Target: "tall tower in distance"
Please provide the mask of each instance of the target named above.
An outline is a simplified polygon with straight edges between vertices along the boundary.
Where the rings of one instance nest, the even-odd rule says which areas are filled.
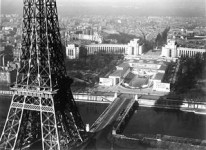
[[[20,149],[24,147],[29,146],[33,143],[41,139],[42,143],[42,150],[58,150],[66,148],[67,149],[82,143],[86,137],[85,128],[72,95],[70,88],[72,80],[67,76],[60,36],[58,18],[57,13],[56,0],[24,0],[23,15],[23,25],[22,43],[21,47],[22,53],[20,64],[17,74],[16,82],[13,87],[14,91],[10,107],[3,131],[0,140],[0,149],[9,150]]]

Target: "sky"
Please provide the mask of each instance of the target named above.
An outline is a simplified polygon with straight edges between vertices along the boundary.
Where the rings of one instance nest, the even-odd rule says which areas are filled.
[[[119,15],[147,15],[169,15],[173,16],[177,15],[196,16],[206,15],[206,0],[56,0],[59,13],[64,16],[75,15],[82,15],[86,14],[91,15]],[[22,14],[23,0],[1,0],[1,12],[4,13],[18,13]]]

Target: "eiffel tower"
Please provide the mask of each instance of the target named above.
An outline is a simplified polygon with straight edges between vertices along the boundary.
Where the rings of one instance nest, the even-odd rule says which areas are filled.
[[[72,95],[70,88],[72,81],[67,75],[64,60],[64,54],[62,50],[61,40],[57,13],[56,0],[24,0],[23,15],[23,30],[21,48],[22,53],[20,62],[20,66],[17,72],[17,76],[16,81],[13,87],[14,92],[8,114],[0,140],[0,149],[6,150],[23,149],[30,146],[37,141],[42,142],[41,147],[44,150],[54,150],[69,149],[80,144],[85,140],[86,136],[85,128]]]

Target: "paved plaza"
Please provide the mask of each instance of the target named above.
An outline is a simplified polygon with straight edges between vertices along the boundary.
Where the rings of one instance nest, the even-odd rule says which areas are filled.
[[[152,88],[147,88],[135,89],[131,89],[123,87],[120,85],[117,85],[113,86],[99,86],[92,90],[94,91],[109,92],[125,93],[130,94],[146,95],[154,95],[163,96],[168,94],[168,92],[165,92],[153,91]]]

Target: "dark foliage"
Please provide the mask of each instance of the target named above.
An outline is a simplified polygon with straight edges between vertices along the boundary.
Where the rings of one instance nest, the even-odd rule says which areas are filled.
[[[88,55],[88,56],[81,54],[84,56],[77,60],[68,60],[66,63],[67,73],[68,71],[69,76],[82,80],[82,82],[74,83],[73,86],[82,86],[80,87],[92,86],[99,81],[99,77],[103,77],[114,70],[116,65],[120,63],[123,58],[123,55],[108,54],[102,53],[98,53],[95,55]],[[90,83],[89,84],[89,85],[86,84]]]
[[[170,27],[167,27],[161,34],[159,33],[156,38],[155,41],[157,47],[160,47],[164,45],[165,43],[166,45],[167,39],[167,34],[170,29]]]
[[[130,40],[134,39],[135,38],[139,38],[137,36],[129,34],[124,33],[120,33],[118,34],[110,34],[105,38],[108,39],[116,39],[117,41],[117,43],[122,44],[126,44],[130,42]]]
[[[205,52],[202,56],[200,53],[198,53],[193,57],[181,57],[180,60],[180,66],[179,70],[177,74],[178,79],[174,86],[175,86],[175,91],[178,93],[182,93],[186,92],[191,89],[194,88],[198,80],[205,79],[206,69],[206,56]]]
[[[5,46],[5,50],[0,53],[0,54],[4,54],[5,56],[5,63],[9,61],[12,61],[13,59],[13,46],[9,45],[7,46]],[[3,62],[0,62],[1,66],[2,64],[1,63]]]

